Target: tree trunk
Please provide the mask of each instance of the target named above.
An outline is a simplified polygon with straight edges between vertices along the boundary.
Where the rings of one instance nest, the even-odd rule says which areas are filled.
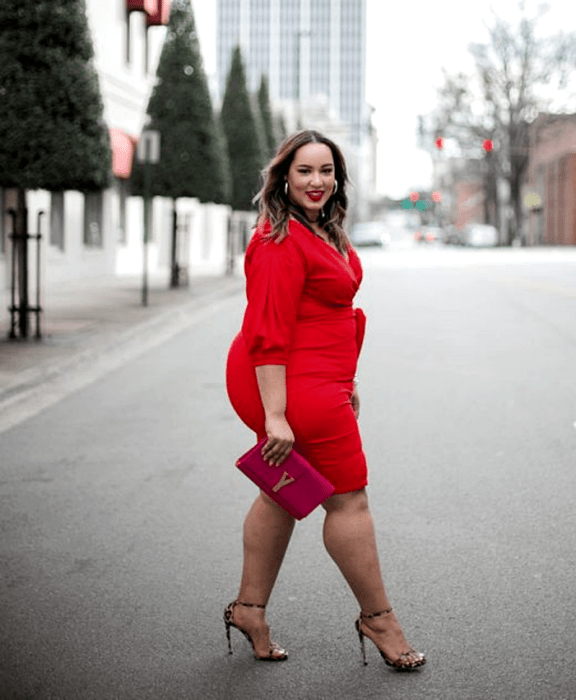
[[[17,274],[18,304],[18,320],[19,336],[22,338],[27,338],[29,334],[29,315],[28,308],[29,304],[28,293],[28,233],[26,197],[26,190],[23,188],[18,188],[17,193],[17,205],[16,228],[15,233],[17,237],[12,244],[16,246],[17,256]]]
[[[510,185],[510,200],[513,212],[513,222],[512,229],[509,234],[509,245],[511,245],[514,238],[521,239],[522,233],[523,214],[521,196],[521,185],[526,159],[522,162],[512,162],[512,170],[509,181]]]
[[[498,212],[499,204],[498,199],[497,176],[496,167],[494,157],[492,152],[488,152],[485,156],[486,169],[484,179],[484,223],[494,226],[498,229]]]
[[[516,235],[519,244],[523,246],[526,245],[524,233],[523,228],[523,212],[521,204],[521,200],[519,196],[514,204]]]
[[[171,276],[170,287],[175,288],[179,286],[179,279],[180,277],[177,257],[178,229],[176,199],[173,199],[172,226],[172,238],[171,261]]]

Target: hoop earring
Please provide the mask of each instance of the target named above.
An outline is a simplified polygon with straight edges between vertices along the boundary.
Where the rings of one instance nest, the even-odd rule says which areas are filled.
[[[284,190],[286,196],[288,196],[288,183],[289,182],[285,181],[285,185]]]
[[[338,182],[339,181],[335,180],[334,189],[332,194],[335,195],[337,193],[338,189]]]

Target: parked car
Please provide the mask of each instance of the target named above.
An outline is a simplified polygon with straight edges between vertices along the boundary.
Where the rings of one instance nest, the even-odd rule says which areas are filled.
[[[449,225],[443,228],[442,237],[443,243],[450,245],[462,245],[463,243],[462,238],[463,230],[458,228],[454,225]]]
[[[442,241],[442,232],[439,227],[431,226],[423,226],[415,231],[414,236],[415,241],[420,242],[429,243],[433,243],[437,241]]]
[[[498,234],[497,230],[494,226],[485,224],[472,224],[465,228],[463,238],[463,244],[472,247],[495,247],[498,243]]]
[[[388,246],[391,240],[391,236],[382,222],[374,221],[372,222],[365,222],[354,224],[351,230],[350,238],[354,246],[377,246],[381,247]]]

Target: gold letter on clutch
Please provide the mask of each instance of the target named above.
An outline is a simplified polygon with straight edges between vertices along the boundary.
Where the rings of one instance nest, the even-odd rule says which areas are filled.
[[[295,478],[291,477],[285,470],[281,478],[278,482],[273,488],[273,492],[277,492],[285,486],[295,481]]]

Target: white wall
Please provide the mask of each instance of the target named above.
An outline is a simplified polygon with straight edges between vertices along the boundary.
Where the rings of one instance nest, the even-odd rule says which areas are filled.
[[[184,200],[184,207],[188,203],[195,202],[194,212],[190,234],[189,261],[190,270],[192,274],[224,274],[226,266],[228,227],[231,211],[229,207],[223,205],[209,204],[200,205],[196,200]]]
[[[109,127],[118,127],[135,136],[141,132],[145,117],[145,111],[155,78],[155,74],[166,30],[163,26],[146,28],[145,13],[133,11],[130,15],[130,62],[127,61],[126,50],[127,28],[126,0],[87,0],[87,10],[89,25],[91,29],[95,54],[95,61],[100,81],[100,87],[104,101],[105,119]],[[149,62],[147,71],[145,64],[145,39],[146,35],[148,39]]]
[[[231,213],[229,206],[212,204],[201,204],[197,199],[181,198],[177,200],[178,230],[178,261],[181,266],[187,267],[190,275],[213,275],[223,274],[226,272],[228,224]],[[148,267],[151,273],[158,272],[169,274],[172,244],[172,220],[173,204],[171,199],[156,197],[153,201],[152,233],[148,245]],[[126,245],[118,246],[115,271],[118,275],[137,274],[143,270],[143,201],[139,198],[133,197],[128,200],[128,228]]]

